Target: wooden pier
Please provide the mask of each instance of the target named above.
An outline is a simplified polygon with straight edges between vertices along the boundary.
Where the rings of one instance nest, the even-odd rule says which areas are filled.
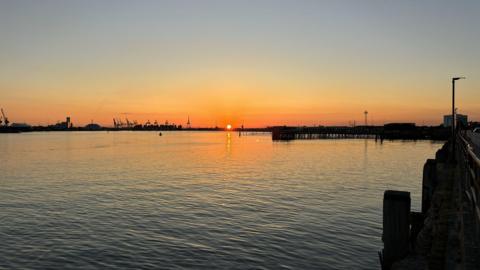
[[[281,127],[274,127],[271,129],[272,135],[272,140],[277,141],[302,140],[305,139],[346,139],[367,138],[379,140],[393,140],[397,139],[404,140],[447,140],[449,135],[449,129],[441,127],[418,127],[414,124],[406,123],[397,123],[393,124],[387,124],[383,126],[368,126],[346,127],[341,126],[335,127],[289,127],[285,126]]]
[[[422,202],[421,213],[410,212],[410,200],[408,192],[386,191],[384,196],[383,223],[383,236],[384,248],[379,254],[383,269],[480,269],[480,171],[479,146],[472,143],[473,134],[465,132],[448,142],[436,153],[435,159],[428,159],[424,167],[422,186]],[[455,143],[455,148],[451,147]]]

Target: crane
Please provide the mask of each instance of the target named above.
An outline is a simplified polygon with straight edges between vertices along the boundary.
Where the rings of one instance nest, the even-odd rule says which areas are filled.
[[[3,117],[4,126],[8,126],[9,125],[9,121],[4,112],[3,108],[1,108],[1,113]]]

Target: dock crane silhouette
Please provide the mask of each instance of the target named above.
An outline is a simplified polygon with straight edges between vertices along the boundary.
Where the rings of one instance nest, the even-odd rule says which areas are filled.
[[[4,112],[3,108],[1,108],[1,112],[3,119],[4,126],[8,126],[10,122],[9,121]],[[0,123],[1,125],[2,121],[0,118]]]

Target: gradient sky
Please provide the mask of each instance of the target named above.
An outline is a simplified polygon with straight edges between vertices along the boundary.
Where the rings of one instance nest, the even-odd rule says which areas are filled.
[[[259,126],[283,124],[298,125],[324,124],[347,125],[355,120],[363,123],[363,111],[368,110],[370,120],[375,124],[397,121],[416,122],[420,124],[440,124],[443,115],[450,112],[451,87],[450,78],[455,75],[467,75],[467,80],[458,82],[458,112],[468,114],[472,120],[480,120],[480,1],[280,1],[199,1],[126,1],[86,0],[78,1],[0,0],[0,103],[12,121],[39,124],[54,123],[68,115],[72,117],[74,124],[83,125],[91,121],[110,126],[113,117],[127,117],[138,121],[155,120],[184,124],[189,114],[194,126],[233,125]]]

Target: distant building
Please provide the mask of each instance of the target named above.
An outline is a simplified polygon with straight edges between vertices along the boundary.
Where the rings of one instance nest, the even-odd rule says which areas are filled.
[[[64,122],[58,122],[57,124],[53,125],[49,125],[48,127],[55,130],[64,130],[69,129],[73,127],[70,117],[66,117],[66,121]]]
[[[32,127],[28,124],[24,123],[12,123],[10,126],[14,128],[30,128]]]
[[[95,123],[91,123],[87,125],[86,124],[85,129],[90,130],[101,130],[102,128],[101,126]]]
[[[457,122],[458,124],[458,122],[465,126],[469,125],[468,124],[468,115],[456,114]],[[444,118],[443,125],[445,127],[451,127],[452,125],[452,115],[444,115],[443,120]]]

